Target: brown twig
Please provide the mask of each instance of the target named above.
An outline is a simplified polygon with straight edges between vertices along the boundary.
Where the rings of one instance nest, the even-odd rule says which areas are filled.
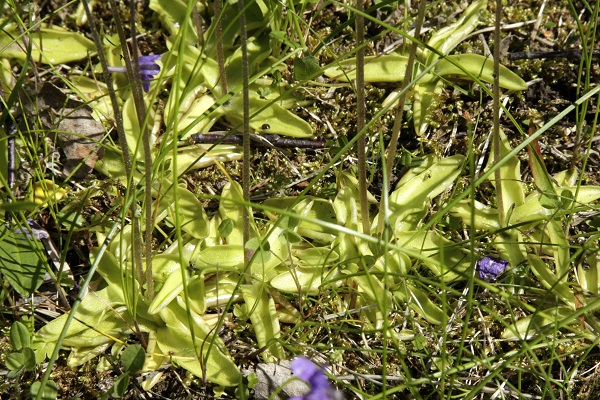
[[[255,147],[284,148],[297,148],[320,149],[325,148],[327,142],[319,140],[292,139],[283,137],[279,135],[273,134],[264,135],[250,134],[251,144]],[[193,144],[201,143],[216,144],[233,144],[242,145],[243,141],[242,132],[236,131],[217,131],[208,133],[198,133],[190,135],[189,142]]]
[[[544,52],[517,52],[509,54],[508,57],[509,60],[534,59],[538,59],[545,58],[549,59],[558,58],[576,58],[578,59],[582,57],[582,51],[577,49],[573,49],[571,50],[558,51]],[[600,57],[600,50],[593,50],[592,57]]]

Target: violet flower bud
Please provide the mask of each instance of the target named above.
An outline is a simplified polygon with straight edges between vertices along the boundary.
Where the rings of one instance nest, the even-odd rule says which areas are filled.
[[[309,384],[310,388],[309,392],[303,396],[295,396],[290,398],[290,400],[335,400],[340,398],[340,393],[336,391],[330,383],[324,372],[324,368],[320,368],[318,367],[308,359],[304,357],[295,357],[292,361],[290,366],[295,375]]]
[[[500,274],[503,273],[506,268],[509,264],[509,262],[504,260],[489,256],[486,256],[477,262],[476,269],[478,272],[481,279],[487,282],[491,282],[495,281]]]
[[[139,73],[142,81],[143,91],[148,92],[150,88],[150,82],[154,77],[154,76],[160,72],[160,66],[155,62],[161,59],[161,55],[148,55],[144,56],[140,56],[138,59],[140,69]],[[109,72],[126,73],[126,67],[122,66],[121,67],[109,66],[108,69]]]

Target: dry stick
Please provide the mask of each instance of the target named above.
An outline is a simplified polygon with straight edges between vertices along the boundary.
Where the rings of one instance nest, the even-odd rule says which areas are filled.
[[[240,12],[240,36],[242,44],[242,74],[243,88],[242,92],[243,100],[243,175],[242,183],[243,199],[247,205],[250,201],[250,121],[249,98],[249,73],[247,43],[247,31],[245,11],[245,0],[239,0],[238,4]],[[251,283],[248,266],[251,259],[252,255],[246,246],[250,238],[250,217],[249,206],[243,207],[243,215],[244,227],[243,234],[245,271],[247,271],[247,283]]]
[[[543,13],[544,10],[546,5],[546,0],[543,0],[542,4],[539,9],[538,12],[530,37],[531,40],[535,40],[537,37],[538,31],[542,21]]]
[[[131,0],[130,5],[130,18],[132,51],[135,69],[133,68],[134,77],[133,94],[135,107],[139,125],[143,132],[142,142],[144,151],[145,175],[145,218],[144,247],[143,254],[145,258],[146,272],[147,297],[151,302],[154,297],[154,292],[152,262],[152,237],[153,229],[152,188],[152,157],[149,130],[146,121],[147,112],[142,89],[142,83],[140,74],[138,46],[137,37],[135,29],[136,18],[135,7],[135,0]]]
[[[501,155],[500,152],[500,138],[499,134],[500,126],[500,99],[499,76],[500,40],[500,22],[502,15],[502,0],[497,0],[496,6],[493,55],[494,61],[493,105],[493,132],[494,154],[494,159],[495,163],[500,162]],[[494,178],[496,182],[497,204],[500,226],[505,227],[505,216],[504,201],[502,192],[501,172],[499,168],[494,171]]]
[[[363,233],[370,234],[370,224],[367,193],[366,157],[365,152],[366,142],[364,129],[365,125],[365,101],[364,60],[364,18],[362,14],[364,10],[364,5],[363,0],[357,0],[356,28],[357,36],[356,80],[357,100],[357,134],[360,135],[357,144],[357,152],[358,160],[360,205]]]
[[[298,148],[321,149],[326,147],[326,142],[321,140],[316,140],[294,139],[286,138],[276,134],[259,135],[255,134],[250,134],[251,144],[256,147],[279,148]],[[199,143],[216,144],[232,144],[243,145],[243,133],[239,131],[212,131],[207,133],[196,133],[189,136],[188,143],[196,144]]]
[[[517,52],[509,54],[508,57],[509,60],[533,59],[550,58],[550,59],[557,58],[576,58],[578,59],[582,57],[582,50],[576,49],[569,50],[560,51],[544,52]],[[593,50],[591,55],[594,57],[600,57],[600,50]]]

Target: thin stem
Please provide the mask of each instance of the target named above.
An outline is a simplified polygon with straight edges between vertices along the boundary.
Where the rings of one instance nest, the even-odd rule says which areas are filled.
[[[215,17],[217,21],[215,29],[216,39],[217,61],[220,75],[219,80],[221,88],[222,95],[224,95],[228,92],[227,83],[227,78],[226,74],[224,56],[222,42],[222,14],[221,16],[222,9],[222,5],[221,0],[215,0],[213,5]],[[242,8],[242,4],[239,4],[240,9]]]
[[[143,257],[145,258],[145,280],[147,288],[147,295],[150,301],[154,299],[154,292],[152,262],[153,214],[152,203],[152,163],[153,165],[150,134],[147,124],[147,111],[142,88],[142,84],[140,74],[138,45],[135,27],[136,23],[135,0],[131,0],[130,5],[130,18],[132,50],[135,69],[133,68],[135,84],[132,92],[139,125],[143,133],[142,141],[144,152],[145,174],[145,216],[144,220],[145,224]]]
[[[386,168],[388,179],[390,179],[394,163],[397,150],[398,141],[402,123],[404,105],[406,98],[406,90],[412,79],[413,71],[416,57],[417,45],[418,47],[417,41],[412,42],[412,43],[404,79],[401,89],[401,94],[398,100],[398,107],[393,128],[390,142],[388,146],[387,157],[387,164]],[[419,4],[418,14],[416,22],[415,33],[414,37],[418,39],[422,27],[427,1],[422,0]]]
[[[0,85],[1,99],[4,109],[0,121],[5,127],[7,138],[7,181],[9,192],[6,200],[8,203],[13,202],[15,198],[14,193],[14,187],[16,183],[16,139],[18,131],[18,127],[19,121],[15,120],[10,111],[17,100],[19,91],[17,90],[12,90],[7,100]],[[24,35],[23,40],[27,50],[27,58],[32,62],[24,63],[18,79],[13,88],[22,88],[28,73],[29,67],[31,67],[36,78],[33,82],[37,85],[39,75],[35,64],[31,56],[33,48],[33,42]],[[5,215],[5,221],[10,224],[14,213],[8,211]]]
[[[501,158],[500,147],[500,90],[499,81],[500,73],[499,69],[500,47],[500,21],[502,17],[502,0],[497,0],[496,5],[493,55],[494,61],[493,105],[493,133],[494,155],[494,162],[498,162]],[[502,188],[501,173],[499,168],[494,171],[494,177],[496,184],[498,218],[501,227],[505,227],[505,212]]]
[[[203,29],[201,16],[200,16],[197,5],[193,7],[192,13],[192,17],[197,30],[198,42],[199,48],[204,48],[204,38],[203,34],[204,30]]]
[[[395,156],[397,151],[398,141],[402,124],[403,113],[404,105],[406,100],[407,90],[406,90],[412,79],[413,71],[416,58],[416,53],[418,44],[416,39],[412,43],[405,74],[405,78],[403,81],[398,102],[398,107],[387,152],[386,168],[386,172],[389,185],[393,167],[395,162]],[[424,18],[427,1],[423,0],[419,4],[418,12],[415,29],[415,39],[419,38]],[[379,227],[383,230],[385,212],[381,212],[380,216]]]
[[[7,138],[7,183],[9,191],[6,201],[9,203],[14,201],[14,187],[16,183],[16,139],[18,131],[18,127],[19,121],[12,115],[10,111],[17,100],[19,91],[17,90],[12,90],[7,99],[0,85],[1,99],[4,108],[0,120],[0,124],[4,125]],[[13,88],[19,88],[23,87],[25,79],[27,76],[30,64],[34,68],[35,76],[38,76],[34,62],[24,63],[18,79]],[[25,43],[27,46],[27,53],[28,57],[32,62],[31,55],[33,44],[29,39]],[[5,221],[10,224],[14,213],[8,211],[5,215]],[[34,81],[37,83],[37,79]]]
[[[362,14],[364,10],[363,0],[357,0],[356,30],[357,34],[356,80],[357,102],[357,133],[359,136],[357,143],[358,169],[358,178],[362,226],[364,234],[370,234],[370,222],[367,195],[366,153],[365,155],[366,142],[364,129],[365,125],[365,101],[364,60],[364,18]]]
[[[249,73],[247,43],[247,31],[244,0],[239,0],[238,4],[240,12],[240,34],[242,46],[242,71],[243,91],[242,90],[243,101],[243,166],[242,189],[244,202],[249,204],[250,200],[250,142],[251,141],[250,134],[249,87]],[[245,247],[250,238],[250,211],[248,207],[244,207],[243,218],[244,224],[243,239]],[[245,270],[249,272],[248,265],[253,255],[244,247],[244,260]],[[246,283],[250,283],[249,276]]]
[[[113,84],[106,58],[102,51],[98,51],[98,57],[102,67],[102,71],[104,81],[107,86],[108,91],[115,118],[115,122],[117,129],[119,145],[123,155],[123,159],[126,175],[131,177],[131,171],[132,167],[130,154],[125,135],[121,110],[119,107],[119,103]],[[87,15],[89,21],[89,25],[96,48],[101,49],[103,48],[103,44],[101,40],[92,14],[90,10],[87,0],[83,0],[84,9]]]
[[[9,204],[13,201],[15,182],[16,184],[16,147],[15,143],[18,129],[16,123],[12,118],[12,116],[8,116],[9,122],[6,127],[6,134],[8,138],[7,145],[7,166],[8,170],[7,179],[8,187],[9,191],[12,195],[7,196],[6,200]],[[11,222],[12,216],[12,212],[6,212],[5,219],[7,223]]]
[[[597,22],[600,5],[596,4],[591,16],[590,21],[585,28],[577,15],[576,8],[571,0],[569,2],[576,20],[582,44],[582,50],[580,53],[580,62],[577,85],[577,97],[582,92],[588,92],[591,82],[591,76],[592,60],[594,55],[598,55],[598,51],[593,49],[593,45],[596,41]],[[574,142],[575,144],[572,150],[573,155],[569,167],[569,173],[573,174],[579,162],[581,161],[581,154],[580,149],[587,137],[590,141],[592,135],[584,135],[586,121],[584,117],[587,113],[589,103],[585,101],[575,115],[576,119],[576,130]],[[594,132],[593,130],[588,132]]]
[[[121,44],[123,58],[127,72],[128,79],[131,84],[134,97],[134,102],[136,97],[136,87],[137,83],[128,50],[126,45],[127,41],[120,16],[118,12],[118,6],[115,0],[109,0],[115,24]],[[140,284],[144,283],[144,278],[142,254],[142,247],[140,231],[139,220],[136,216],[136,203],[132,202],[131,206],[132,228],[134,261],[137,278]],[[125,139],[125,134],[123,128],[122,139],[120,131],[119,140],[125,157],[125,150],[127,153],[129,168],[126,172],[129,179],[132,179],[131,167],[131,163],[128,146]],[[122,126],[123,122],[121,113],[119,109],[118,113]],[[104,69],[105,65],[103,63],[103,70],[108,73],[108,69]],[[100,50],[103,48],[101,44],[98,48]],[[113,101],[113,107],[115,107],[116,101]],[[105,81],[111,82],[110,77]],[[102,55],[102,50],[97,53]],[[133,300],[136,301],[136,295]],[[118,114],[115,111],[115,116]],[[128,181],[128,186],[131,186]]]

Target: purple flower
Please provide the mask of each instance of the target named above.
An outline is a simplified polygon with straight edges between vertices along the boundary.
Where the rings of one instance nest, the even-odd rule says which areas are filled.
[[[18,227],[13,231],[14,233],[23,234],[27,235],[30,240],[34,238],[38,240],[49,239],[50,237],[49,233],[40,226],[37,222],[32,219],[27,219],[27,224],[28,222],[29,227]]]
[[[304,357],[295,357],[291,363],[291,368],[297,377],[305,381],[309,384],[310,388],[309,392],[303,396],[295,396],[290,398],[290,400],[334,400],[340,398],[338,393],[329,382],[324,372],[324,368],[320,368],[318,367],[308,359]]]
[[[161,59],[161,55],[149,55],[145,56],[140,56],[138,59],[140,70],[140,77],[142,81],[143,89],[146,92],[148,92],[150,88],[150,82],[154,77],[154,76],[160,72],[160,66],[155,62]],[[111,72],[126,73],[126,67],[121,67],[109,66],[107,71]]]
[[[487,282],[492,282],[496,280],[499,275],[503,272],[509,264],[509,262],[504,260],[489,256],[485,256],[485,257],[478,261],[476,266],[476,270],[477,270],[481,279]]]

